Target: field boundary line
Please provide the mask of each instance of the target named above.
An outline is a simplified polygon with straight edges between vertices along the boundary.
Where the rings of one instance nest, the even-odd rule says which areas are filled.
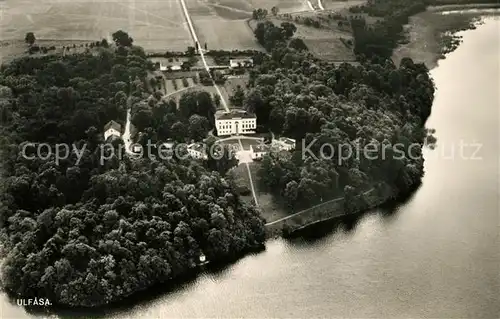
[[[135,11],[140,12],[144,14],[149,15],[153,17],[157,18],[173,25],[177,27],[183,27],[183,24],[177,23],[163,17],[141,9],[136,8],[135,6],[131,6],[118,2],[113,2],[120,6],[131,9]]]

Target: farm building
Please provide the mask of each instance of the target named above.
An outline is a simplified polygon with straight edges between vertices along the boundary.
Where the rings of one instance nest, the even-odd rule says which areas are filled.
[[[281,138],[273,140],[273,144],[275,145],[281,150],[289,151],[295,148],[296,142],[294,139],[289,138],[285,137],[281,137]]]
[[[132,150],[133,153],[141,153],[142,151],[142,146],[140,145],[133,145]]]
[[[173,155],[174,147],[175,145],[173,141],[168,141],[158,145],[157,152],[158,150],[158,154],[162,159],[166,156],[171,156]]]
[[[216,127],[218,136],[230,135],[249,134],[253,134],[256,127],[256,122],[257,118],[254,114],[241,110],[232,110],[234,111],[221,113],[216,114]]]
[[[181,62],[177,61],[176,62],[172,61],[170,61],[166,58],[151,58],[150,60],[156,67],[158,69],[163,72],[174,71],[178,71],[182,70],[182,60]]]
[[[257,160],[262,159],[262,157],[270,151],[271,147],[268,145],[264,144],[260,144],[255,146],[250,144],[251,156],[253,160]]]
[[[230,59],[230,68],[244,68],[253,67],[253,61],[251,58],[247,58],[245,59]]]
[[[161,147],[166,150],[170,150],[169,151],[173,150],[174,146],[174,142],[172,141],[168,141],[166,142],[161,144]]]
[[[105,141],[112,136],[118,137],[118,139],[121,135],[121,125],[113,120],[110,120],[104,127],[104,139]]]
[[[182,67],[179,65],[166,65],[160,64],[160,71],[164,72],[171,71],[178,71],[182,70]]]
[[[187,149],[190,156],[196,159],[207,159],[207,156],[205,148],[202,143],[194,143],[189,145],[188,145]]]

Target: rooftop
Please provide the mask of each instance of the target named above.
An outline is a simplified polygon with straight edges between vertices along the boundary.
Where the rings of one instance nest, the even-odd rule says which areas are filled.
[[[244,63],[253,63],[253,59],[251,58],[233,58],[235,59],[230,59],[230,62],[239,63],[237,62]]]
[[[110,129],[114,129],[118,131],[121,131],[121,125],[115,121],[114,120],[110,120],[104,127],[104,131],[106,131]]]
[[[271,148],[269,145],[264,144],[261,144],[257,145],[251,145],[251,150],[254,152],[269,152]]]
[[[191,150],[197,151],[198,152],[203,153],[205,152],[205,148],[203,144],[201,143],[193,143],[189,145],[188,144],[188,149]]]
[[[285,144],[292,145],[290,146],[295,146],[296,142],[294,139],[289,138],[285,137],[281,137],[280,139],[279,137],[279,141]]]
[[[168,141],[166,142],[165,142],[161,144],[164,148],[169,149],[173,148],[174,144],[174,142],[172,141]]]
[[[242,110],[232,110],[234,111],[221,113],[216,114],[216,119],[219,120],[239,119],[242,118],[256,118],[255,114]]]

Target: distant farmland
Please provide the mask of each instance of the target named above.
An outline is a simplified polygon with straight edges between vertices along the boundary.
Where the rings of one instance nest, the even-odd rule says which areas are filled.
[[[252,11],[252,7],[246,5],[244,0],[221,1],[207,0],[205,3],[198,0],[186,0],[188,10],[192,18],[195,29],[202,46],[207,43],[208,49],[213,49],[232,50],[237,49],[244,50],[249,49],[262,50],[261,46],[257,43],[252,31],[248,26],[246,20],[251,18]]]
[[[110,34],[118,29],[122,29],[130,33],[136,44],[143,46],[147,50],[159,51],[174,50],[185,50],[188,45],[192,45],[192,41],[185,22],[178,0],[36,0],[8,0],[1,3],[0,34],[1,40],[15,40],[24,39],[26,32],[33,31],[38,39],[63,40],[89,40],[93,41],[105,38],[110,39]]]

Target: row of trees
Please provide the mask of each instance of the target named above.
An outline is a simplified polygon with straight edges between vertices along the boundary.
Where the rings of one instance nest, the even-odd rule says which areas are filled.
[[[124,121],[127,104],[135,105],[134,122],[146,131],[165,120],[183,125],[212,114],[211,98],[197,93],[182,98],[183,109],[178,110],[169,103],[155,102],[150,111],[160,118],[144,116],[145,110],[136,105],[147,96],[144,85],[148,68],[152,67],[142,49],[133,45],[130,36],[120,33],[114,36],[117,46],[91,53],[63,56],[24,57],[2,67],[0,77],[1,149],[4,173],[0,185],[0,237],[5,254],[1,271],[1,280],[5,290],[18,298],[48,298],[54,303],[76,306],[93,306],[115,301],[160,282],[175,278],[194,268],[201,254],[214,261],[233,256],[248,249],[262,245],[265,237],[263,222],[255,208],[242,203],[230,182],[217,173],[228,169],[210,159],[205,163],[179,159],[131,159],[117,152],[109,158],[102,150],[102,126],[110,120]],[[68,157],[56,158],[56,143],[65,143],[78,152],[71,152]],[[40,149],[39,155],[33,154],[34,147],[27,147],[28,154],[22,154],[26,142],[45,143],[51,147]],[[159,132],[166,138],[171,133]]]

